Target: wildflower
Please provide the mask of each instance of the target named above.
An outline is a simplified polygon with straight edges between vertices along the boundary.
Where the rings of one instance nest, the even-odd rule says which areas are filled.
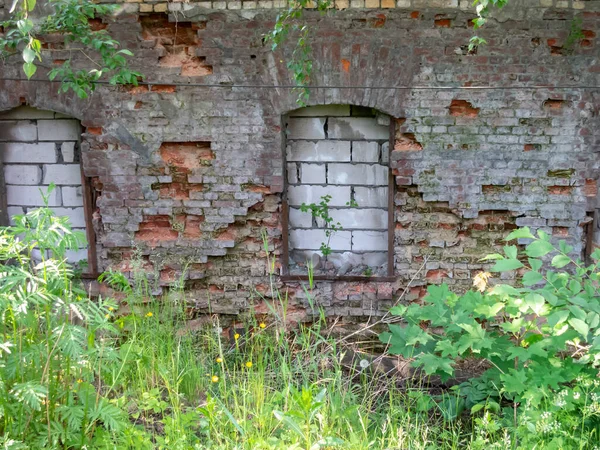
[[[153,315],[153,313],[151,312],[149,312],[144,316],[148,317],[152,317]]]
[[[253,364],[251,361],[247,361],[245,364],[245,365],[247,368],[251,368]]]
[[[237,340],[240,338],[240,334],[236,333],[234,335],[234,339]]]
[[[213,375],[211,378],[211,382],[216,383],[219,381],[219,377],[217,375]]]
[[[581,392],[575,392],[573,393],[573,397],[576,401],[577,400],[579,399],[581,394],[579,393]]]
[[[110,314],[106,314],[105,317],[107,319],[109,319],[110,318]]]
[[[80,384],[84,381],[80,378],[78,380],[77,378],[77,383]]]
[[[368,360],[366,359],[362,359],[359,364],[361,368],[366,369],[370,365]]]
[[[112,312],[112,310],[113,312],[115,308],[111,306],[111,307],[108,308],[108,310]]]
[[[216,360],[216,362],[220,364],[220,363],[224,362],[223,361],[221,357],[217,357]]]
[[[266,328],[266,324],[263,322],[262,321],[259,325],[259,328],[264,329]]]

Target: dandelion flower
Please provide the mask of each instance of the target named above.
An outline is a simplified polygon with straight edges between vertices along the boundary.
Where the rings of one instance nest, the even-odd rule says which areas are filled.
[[[368,360],[366,359],[362,359],[359,364],[361,368],[366,369],[370,364]]]
[[[108,308],[108,310],[112,312],[112,310],[113,312],[115,308],[111,306],[111,307]]]
[[[148,317],[152,317],[153,315],[153,313],[151,312],[149,312],[144,316]]]
[[[77,378],[77,383],[80,384],[84,381],[80,378],[78,380]]]
[[[219,377],[217,375],[213,375],[211,378],[211,382],[216,383],[219,381]]]
[[[106,314],[105,317],[107,319],[109,319],[110,318],[110,314]]]
[[[247,361],[245,364],[245,365],[247,368],[251,368],[253,364],[251,361]]]
[[[259,328],[264,329],[266,328],[266,324],[263,322],[262,321],[259,325]]]
[[[234,335],[234,339],[237,340],[240,338],[240,334],[236,333]]]
[[[217,357],[216,360],[216,362],[220,364],[220,363],[224,362],[223,361],[221,357]]]

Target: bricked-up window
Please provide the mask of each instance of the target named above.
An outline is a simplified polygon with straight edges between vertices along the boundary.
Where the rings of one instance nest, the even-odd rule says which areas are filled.
[[[391,187],[389,165],[390,118],[373,109],[346,105],[329,105],[303,108],[289,113],[286,119],[286,190],[284,203],[287,215],[287,233],[284,237],[284,250],[287,254],[287,275],[306,275],[308,261],[312,262],[316,275],[328,277],[388,276],[390,248],[389,232]],[[330,196],[329,216],[343,228],[334,233],[328,243],[325,223],[322,219],[313,217],[310,212],[301,211],[301,204],[318,204],[324,196]],[[332,253],[325,258],[320,250],[321,244],[326,242]]]
[[[81,168],[80,147],[81,127],[78,121],[51,111],[46,111],[24,106],[0,114],[0,161],[2,176],[0,190],[3,194],[0,207],[2,211],[0,218],[4,225],[8,223],[14,215],[26,213],[43,205],[40,189],[45,192],[50,184],[54,183],[56,187],[49,197],[49,205],[58,216],[68,216],[73,229],[86,232],[88,240],[93,236],[89,223],[89,215],[84,207],[84,197],[88,190],[84,184]],[[76,263],[90,262],[87,266],[83,266],[84,272],[92,274],[95,272],[95,262],[88,248],[82,248],[78,251],[71,251],[67,254],[69,262]]]

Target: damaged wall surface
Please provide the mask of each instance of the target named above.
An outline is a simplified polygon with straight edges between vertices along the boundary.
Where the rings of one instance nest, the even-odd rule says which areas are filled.
[[[391,204],[392,221],[366,228],[389,236],[393,278],[373,275],[363,280],[331,279],[317,281],[314,297],[327,313],[356,322],[383,315],[400,294],[408,301],[422,297],[428,284],[446,282],[456,289],[468,289],[475,274],[488,267],[478,259],[496,250],[509,230],[522,226],[543,230],[574,245],[574,255],[583,255],[589,235],[600,244],[596,216],[600,141],[600,44],[596,35],[600,25],[600,2],[577,0],[515,0],[480,31],[488,44],[470,53],[468,46],[474,14],[470,0],[337,0],[325,16],[313,10],[304,13],[310,27],[314,71],[308,106],[373,109],[390,118],[389,160],[384,163],[382,149],[388,136],[362,139],[366,154],[377,145],[377,161],[346,161],[347,165],[379,164],[392,175],[391,203],[372,205],[386,212]],[[145,270],[155,293],[169,294],[169,287],[183,278],[192,316],[208,312],[236,315],[253,308],[259,313],[268,311],[257,293],[268,296],[269,280],[263,237],[276,258],[276,283],[289,293],[293,317],[302,321],[309,313],[300,280],[281,275],[288,228],[283,206],[295,186],[321,184],[328,190],[333,182],[316,183],[325,167],[315,163],[314,178],[290,180],[289,163],[302,166],[313,161],[287,157],[286,146],[295,139],[286,123],[298,107],[285,61],[290,58],[294,42],[274,53],[262,42],[283,3],[276,1],[123,2],[115,16],[95,20],[94,27],[108,30],[134,53],[133,67],[146,75],[146,83],[136,87],[102,85],[86,100],[58,92],[58,84],[25,80],[18,54],[0,64],[0,111],[8,112],[22,105],[80,120],[83,129],[77,139],[84,176],[93,191],[94,246],[99,271],[113,268],[130,275],[134,265]],[[59,36],[49,36],[44,42],[44,55],[58,63],[72,54]],[[314,142],[329,142],[319,136],[301,135],[298,139]],[[0,19],[7,17],[9,5],[0,1]],[[35,79],[44,79],[49,67],[40,67]],[[577,39],[570,38],[575,23],[580,28]],[[374,177],[367,189],[382,188]],[[85,67],[85,56],[74,62]]]

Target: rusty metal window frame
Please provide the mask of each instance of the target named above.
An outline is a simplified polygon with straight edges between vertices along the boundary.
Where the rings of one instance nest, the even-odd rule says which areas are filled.
[[[395,140],[395,119],[390,115],[388,155],[388,235],[387,262],[388,268],[386,276],[372,276],[356,275],[354,276],[316,275],[311,278],[316,281],[369,282],[392,282],[396,281],[394,262],[394,233],[395,229],[394,208],[395,186],[394,178],[391,167],[391,156]],[[283,183],[282,206],[282,273],[280,277],[281,281],[286,282],[309,281],[308,275],[290,275],[289,270],[289,209],[288,198],[287,155],[286,149],[287,145],[287,134],[286,134],[288,115],[286,114],[281,116],[281,131],[282,135],[281,144],[283,170],[284,178]]]

